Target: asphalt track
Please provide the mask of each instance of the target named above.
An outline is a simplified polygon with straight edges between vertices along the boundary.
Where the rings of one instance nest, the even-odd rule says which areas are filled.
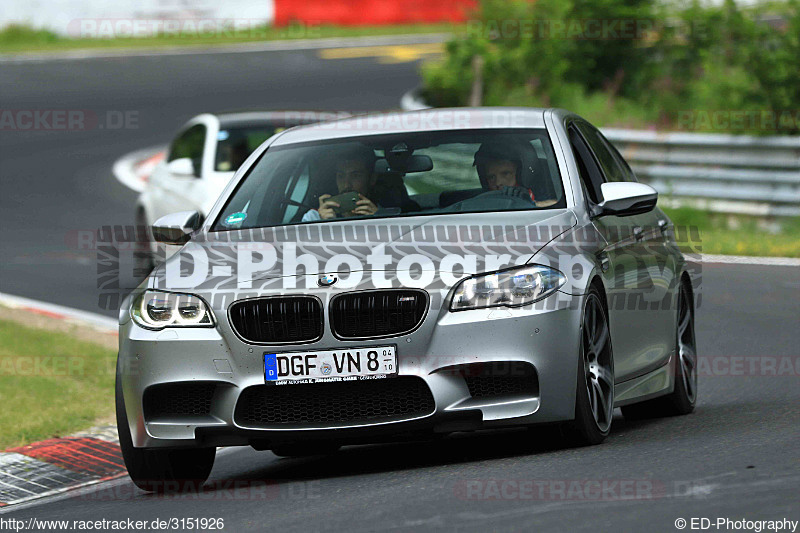
[[[136,195],[112,178],[112,163],[124,154],[142,148],[167,143],[179,126],[197,113],[264,109],[275,110],[295,109],[361,111],[397,108],[402,94],[418,82],[417,63],[382,64],[374,58],[320,60],[317,50],[111,58],[2,64],[0,79],[0,110],[88,110],[87,116],[97,116],[104,128],[60,131],[46,130],[35,131],[0,128],[0,177],[0,291],[109,315],[117,314],[98,299],[97,251],[79,246],[76,236],[95,231],[104,226],[134,224],[132,207]],[[125,127],[110,128],[121,115],[130,117]]]
[[[800,519],[800,327],[800,270],[796,267],[703,264],[697,322],[698,344],[706,369],[701,365],[699,405],[692,416],[637,422],[616,418],[610,438],[601,446],[578,449],[557,448],[542,433],[496,432],[459,436],[431,443],[389,444],[346,448],[334,456],[280,460],[270,453],[243,449],[221,451],[206,491],[195,497],[152,496],[133,489],[127,478],[4,512],[2,519],[106,520],[223,517],[225,531],[393,530],[600,531],[676,531],[675,520],[701,517],[758,520]],[[2,189],[0,196],[0,291],[112,315],[115,311],[98,309],[96,253],[71,246],[70,232],[112,224],[130,224],[135,195],[111,177],[111,163],[123,153],[167,141],[179,122],[199,112],[250,108],[350,110],[394,108],[403,92],[417,82],[415,63],[382,64],[373,59],[321,60],[315,51],[102,59],[3,65],[0,88],[3,109],[53,109],[130,110],[138,112],[138,127],[111,131],[24,132],[0,130]],[[783,369],[784,376],[772,375],[771,368]]]

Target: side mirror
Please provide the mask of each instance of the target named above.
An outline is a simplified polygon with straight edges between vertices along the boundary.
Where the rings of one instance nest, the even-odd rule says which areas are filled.
[[[649,212],[655,208],[658,196],[657,191],[648,185],[634,182],[612,182],[601,184],[601,193],[604,199],[598,206],[600,210],[600,216],[606,215],[629,216]]]
[[[191,159],[187,157],[188,158],[181,158],[170,161],[167,165],[168,171],[175,176],[186,177],[191,177],[195,176],[195,172],[194,165]]]
[[[153,224],[152,229],[153,235],[155,240],[166,244],[179,245],[186,243],[190,240],[191,233],[200,228],[203,222],[203,218],[198,211],[185,211],[166,215],[160,218]]]

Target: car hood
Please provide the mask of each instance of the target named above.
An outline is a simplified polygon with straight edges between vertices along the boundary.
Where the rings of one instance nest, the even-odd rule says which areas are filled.
[[[577,224],[576,216],[569,210],[542,210],[509,212],[367,219],[232,231],[200,233],[157,269],[151,276],[150,287],[169,290],[228,289],[250,289],[280,286],[275,280],[283,280],[284,288],[295,288],[298,282],[286,278],[313,277],[315,281],[324,273],[343,279],[357,272],[390,272],[395,276],[417,278],[430,271],[461,277],[525,263],[548,243]]]

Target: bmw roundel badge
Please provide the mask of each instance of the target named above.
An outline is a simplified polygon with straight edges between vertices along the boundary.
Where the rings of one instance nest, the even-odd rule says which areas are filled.
[[[318,285],[321,287],[329,287],[335,284],[338,280],[337,276],[333,274],[321,274],[318,279]]]

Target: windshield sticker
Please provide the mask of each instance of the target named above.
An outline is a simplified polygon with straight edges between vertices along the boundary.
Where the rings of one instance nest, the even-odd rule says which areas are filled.
[[[228,139],[230,135],[229,131],[225,130],[222,130],[218,132],[217,136],[217,140],[220,141],[224,141]]]
[[[240,227],[246,218],[248,213],[241,212],[237,212],[232,214],[225,218],[224,224],[229,227]]]

